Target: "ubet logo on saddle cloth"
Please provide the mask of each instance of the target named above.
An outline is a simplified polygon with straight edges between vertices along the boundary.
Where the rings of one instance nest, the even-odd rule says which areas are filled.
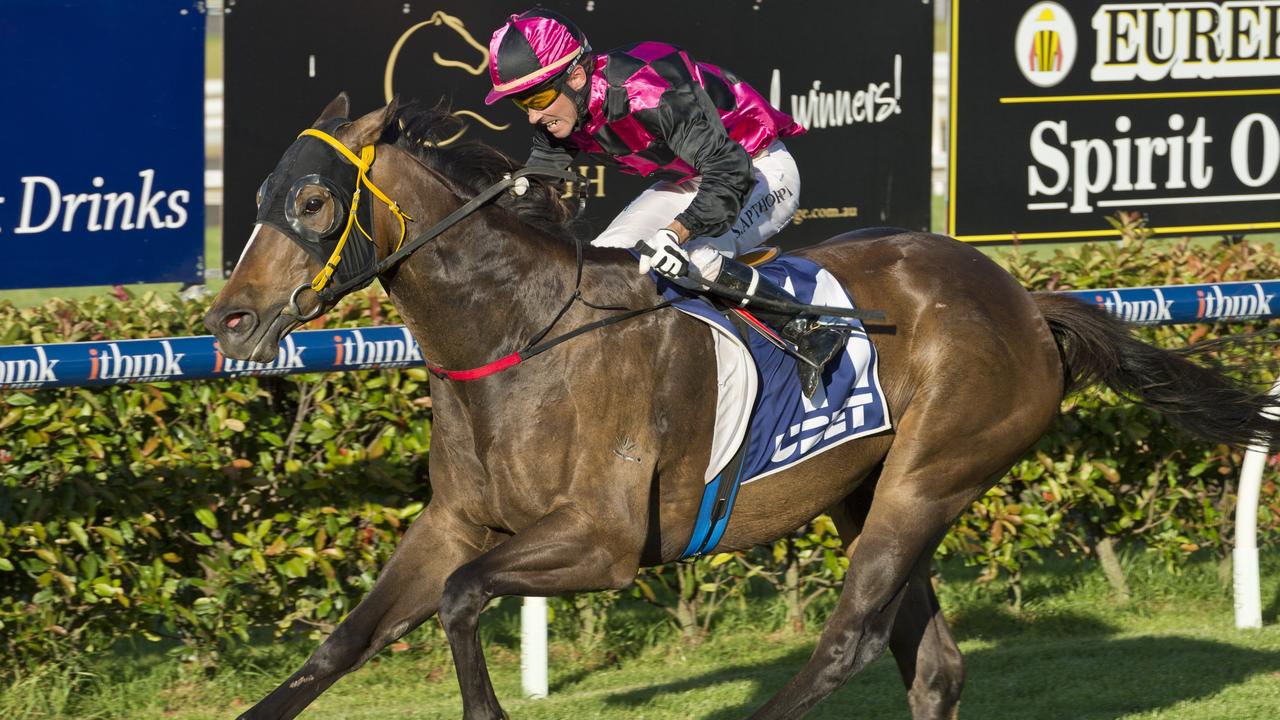
[[[774,437],[774,452],[770,459],[770,463],[781,463],[804,454],[820,442],[841,436],[853,430],[861,429],[868,425],[865,408],[877,399],[870,391],[867,375],[859,377],[858,388],[867,388],[866,392],[849,397],[842,408],[833,415],[826,414],[828,403],[825,397],[820,405],[814,407],[806,398],[804,404],[809,411],[803,422],[791,425],[786,433]],[[825,427],[825,432],[815,432]]]

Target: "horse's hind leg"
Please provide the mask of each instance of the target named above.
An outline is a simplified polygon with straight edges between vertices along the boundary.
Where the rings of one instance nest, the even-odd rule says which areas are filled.
[[[913,720],[952,720],[957,716],[960,696],[964,680],[964,661],[939,605],[930,577],[932,553],[922,554],[910,576],[890,634],[889,645],[908,691],[908,700]],[[865,521],[871,499],[869,490],[875,484],[869,480],[860,490],[830,511],[849,553],[852,549]]]
[[[945,620],[930,580],[930,558],[923,556],[911,575],[890,636],[890,647],[908,690],[908,698],[913,720],[952,720],[957,717],[960,697],[964,680],[964,660]]]
[[[369,593],[313,654],[303,666],[269,695],[241,716],[241,720],[274,720],[294,717],[340,677],[356,669],[385,646],[426,620],[437,611],[446,578],[459,566],[480,553],[483,535],[457,523],[449,522],[445,513],[429,505],[427,511],[410,527]]]
[[[850,564],[838,603],[809,661],[793,680],[751,717],[755,719],[798,718],[845,683],[849,678],[881,655],[887,646],[897,613],[907,593],[907,583],[921,558],[931,555],[951,519],[976,496],[981,481],[975,481],[971,492],[941,500],[927,497],[917,483],[900,483],[888,467],[883,474],[864,527],[850,554]]]
[[[911,406],[899,423],[897,435],[885,459],[863,527],[850,554],[850,565],[837,606],[812,656],[798,675],[751,717],[759,719],[798,718],[885,651],[899,608],[909,594],[908,582],[928,560],[953,520],[1030,447],[1048,424],[1057,403],[1013,403],[1009,398],[1019,397],[1019,386],[1006,393],[988,393],[980,383],[959,383],[935,374],[928,387],[918,388]]]

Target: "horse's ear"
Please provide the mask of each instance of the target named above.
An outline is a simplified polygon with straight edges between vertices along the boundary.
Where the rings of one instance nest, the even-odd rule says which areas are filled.
[[[335,118],[346,118],[349,116],[350,108],[349,98],[345,91],[342,91],[328,104],[313,124],[313,127],[317,127],[326,121]]]
[[[352,123],[345,140],[352,146],[361,147],[377,143],[394,117],[399,104],[398,95],[393,97],[387,105],[356,120]]]

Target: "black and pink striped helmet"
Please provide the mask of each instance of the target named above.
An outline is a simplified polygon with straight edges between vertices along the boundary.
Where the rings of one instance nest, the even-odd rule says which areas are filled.
[[[505,97],[517,95],[553,79],[572,68],[576,61],[591,50],[586,37],[576,25],[560,14],[539,7],[518,15],[512,15],[505,24],[493,33],[489,47],[489,71],[493,87],[485,99],[486,104],[492,104]]]

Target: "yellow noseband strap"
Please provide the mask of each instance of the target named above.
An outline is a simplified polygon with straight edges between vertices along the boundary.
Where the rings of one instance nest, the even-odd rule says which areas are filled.
[[[313,128],[302,131],[298,137],[309,136],[322,140],[341,154],[358,169],[358,179],[353,194],[347,222],[334,250],[322,271],[316,275],[311,284],[313,291],[318,292],[328,284],[340,261],[342,251],[350,234],[353,224],[371,243],[374,239],[360,224],[357,218],[357,211],[361,194],[361,185],[366,186],[398,218],[400,225],[400,238],[393,252],[402,246],[406,236],[408,222],[414,220],[373,183],[367,177],[374,159],[375,149],[373,145],[364,146],[359,157],[337,139],[322,131]]]

